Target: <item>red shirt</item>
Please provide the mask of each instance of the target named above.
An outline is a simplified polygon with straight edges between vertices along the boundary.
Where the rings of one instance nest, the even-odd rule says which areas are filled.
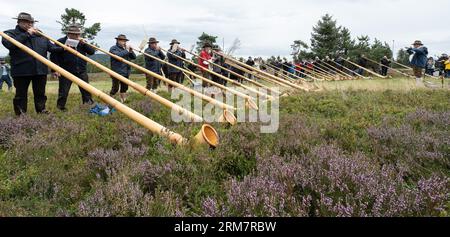
[[[209,64],[205,64],[205,61],[207,61],[211,59],[212,59],[212,57],[209,53],[204,50],[200,53],[200,58],[198,58],[198,63],[202,68],[207,69],[209,68]]]

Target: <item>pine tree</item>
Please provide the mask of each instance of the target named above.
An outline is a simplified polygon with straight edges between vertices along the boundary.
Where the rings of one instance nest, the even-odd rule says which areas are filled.
[[[323,58],[330,55],[334,56],[338,54],[339,48],[340,35],[341,27],[337,27],[337,22],[333,19],[331,15],[327,14],[322,17],[317,24],[313,29],[311,41],[311,50],[313,54],[321,58]]]
[[[404,65],[408,65],[410,63],[409,59],[410,55],[408,54],[406,50],[402,49],[401,48],[398,52],[397,61],[398,62]]]
[[[64,34],[66,34],[66,31],[69,25],[73,24],[77,24],[81,26],[84,32],[83,31],[82,37],[91,41],[93,41],[101,29],[101,24],[99,23],[94,23],[92,26],[88,27],[85,26],[87,20],[85,15],[80,11],[76,9],[70,8],[72,9],[66,8],[65,13],[61,15],[61,21],[56,21],[62,26],[61,31]]]
[[[374,60],[378,61],[385,56],[389,57],[387,58],[392,58],[392,51],[390,47],[386,42],[382,43],[380,40],[376,39],[375,40],[374,44],[371,47],[370,54],[369,52],[368,57]]]
[[[204,32],[203,32],[201,36],[199,37],[198,38],[199,41],[197,41],[197,49],[196,47],[197,52],[201,52],[204,44],[206,43],[210,43],[213,47],[219,47],[216,43],[218,36],[213,36],[208,34]]]
[[[349,29],[343,26],[339,33],[339,38],[340,36],[339,43],[339,49],[338,47],[339,54],[346,55],[348,55],[350,50],[352,50],[354,47],[355,42],[353,41],[351,37],[351,33]]]

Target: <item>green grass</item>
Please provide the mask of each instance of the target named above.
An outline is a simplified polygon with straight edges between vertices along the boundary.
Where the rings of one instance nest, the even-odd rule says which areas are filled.
[[[431,189],[418,189],[430,180],[450,178],[448,137],[450,133],[447,123],[450,110],[450,94],[448,90],[432,90],[425,88],[415,88],[415,81],[398,78],[389,80],[322,82],[326,91],[293,95],[281,99],[280,130],[275,134],[260,134],[260,124],[246,123],[231,127],[213,123],[220,135],[222,144],[215,150],[172,146],[164,139],[153,135],[118,112],[106,118],[88,115],[89,107],[81,106],[78,89],[74,85],[68,103],[69,112],[63,113],[56,110],[57,82],[49,81],[47,107],[53,114],[49,116],[34,114],[31,93],[29,100],[29,118],[21,119],[14,118],[12,105],[13,93],[0,93],[0,145],[0,216],[187,216],[208,215],[243,216],[249,215],[266,216],[275,208],[277,216],[338,216],[337,211],[315,199],[321,194],[337,203],[341,202],[355,209],[353,216],[358,216],[357,209],[371,216],[448,216],[450,205],[446,183],[430,185]],[[199,132],[200,124],[176,124],[170,120],[170,111],[137,93],[132,93],[128,105],[152,119],[189,138]],[[359,202],[373,203],[383,192],[383,185],[395,184],[395,191],[390,194],[379,211],[360,206]],[[103,74],[91,75],[92,85],[106,92],[110,89],[110,80]],[[411,199],[405,199],[406,210],[400,210],[393,200],[401,200],[416,192],[424,201],[418,206],[413,205]],[[328,176],[336,175],[350,189],[345,192],[337,190]],[[308,196],[313,198],[311,206],[305,208],[291,199],[300,200]],[[368,178],[370,182],[358,183],[351,179],[352,172]],[[259,201],[247,203],[245,197],[254,193],[261,195]],[[206,200],[215,200],[217,211],[206,208]],[[264,185],[261,180],[272,180],[277,185]],[[142,75],[131,78],[144,85]],[[287,190],[271,189],[281,184]],[[360,189],[362,198],[355,200]],[[282,207],[278,205],[281,199],[286,203]],[[232,199],[233,193],[243,198]],[[334,151],[340,154],[333,157]],[[276,163],[279,158],[284,162]],[[347,169],[336,169],[342,166]]]

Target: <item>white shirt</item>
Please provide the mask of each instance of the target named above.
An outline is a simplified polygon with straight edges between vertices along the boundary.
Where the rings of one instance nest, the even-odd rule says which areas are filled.
[[[2,65],[4,66],[1,66],[2,70],[2,76],[4,76],[9,75],[7,73],[6,66]]]

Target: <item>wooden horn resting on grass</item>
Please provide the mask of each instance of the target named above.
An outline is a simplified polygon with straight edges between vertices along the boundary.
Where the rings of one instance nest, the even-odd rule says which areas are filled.
[[[153,99],[163,105],[175,111],[188,118],[194,122],[203,122],[203,118],[162,97],[152,92],[139,84],[132,81],[124,77],[110,69],[104,66],[90,58],[83,55],[77,51],[48,36],[43,33],[39,33],[39,34],[63,48],[67,51],[84,60],[90,63],[105,72],[111,76],[128,85],[137,91]]]
[[[412,78],[413,76],[408,74],[401,71],[388,66],[386,66],[378,62],[376,62],[376,61],[366,57],[364,57],[365,59],[382,67],[385,67],[391,70],[401,74],[402,75],[407,77],[411,77]]]
[[[364,70],[377,77],[385,79],[388,77],[384,76],[383,76],[370,70],[363,67],[351,61],[344,58],[343,59],[343,60],[359,68]]]
[[[60,73],[64,77],[73,82],[82,88],[127,116],[129,118],[149,130],[153,133],[167,138],[173,143],[181,145],[186,144],[188,141],[179,134],[173,132],[161,125],[148,118],[123,104],[116,100],[110,96],[99,90],[75,76],[42,56],[31,49],[12,38],[6,34],[0,31],[0,35],[5,39],[15,45],[15,46],[49,67],[53,70]]]
[[[180,89],[189,93],[194,96],[195,96],[220,108],[224,110],[224,115],[227,110],[236,110],[233,106],[228,105],[221,102],[203,94],[189,88],[183,85],[166,78],[147,69],[141,66],[129,61],[122,58],[98,47],[94,45],[86,43],[91,47],[110,56],[119,61],[127,64],[139,70],[144,73],[169,84],[170,85]],[[234,113],[227,113],[227,120],[222,122],[228,122],[233,125],[236,124],[237,119],[233,116],[228,115]]]
[[[267,89],[269,91],[276,94],[280,94],[281,93],[277,91],[260,83],[250,79],[233,71],[215,63],[209,63],[217,67],[230,73],[231,74],[236,76],[257,86],[261,88]],[[190,63],[190,64],[199,66],[199,65],[186,59],[185,59],[166,50],[163,51],[165,51],[168,53],[169,53],[186,62]],[[184,51],[188,53],[197,58],[199,58],[203,60],[205,60],[207,59],[201,58],[201,56],[194,53],[186,50],[184,48]]]
[[[309,91],[309,89],[308,89],[292,83],[283,79],[274,76],[266,72],[260,70],[256,68],[252,67],[233,58],[229,56],[219,52],[215,52],[218,54],[226,58],[227,59],[232,61],[239,65],[252,71],[257,71],[257,72],[275,80],[283,83],[287,85],[296,89],[305,91]]]
[[[183,68],[177,66],[169,63],[161,59],[148,54],[143,51],[144,50],[138,49],[132,49],[142,54],[147,57],[151,58],[165,64],[177,69],[187,74],[195,77],[203,81],[213,85],[221,89],[229,92],[233,94],[246,100],[246,105],[247,107],[252,109],[257,110],[259,109],[256,103],[254,102],[252,97],[230,88],[203,77]]]

